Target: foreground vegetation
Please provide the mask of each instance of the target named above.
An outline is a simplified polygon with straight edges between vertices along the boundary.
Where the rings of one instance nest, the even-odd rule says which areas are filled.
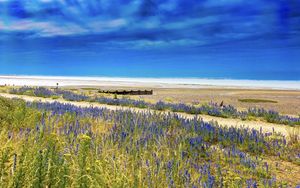
[[[282,115],[277,112],[272,110],[268,110],[261,108],[250,108],[246,111],[241,111],[231,105],[221,105],[212,102],[208,104],[198,105],[190,105],[182,103],[171,103],[160,101],[154,104],[146,102],[142,100],[136,100],[125,98],[118,98],[115,95],[114,98],[106,97],[93,97],[81,94],[76,93],[72,91],[63,90],[59,89],[50,89],[42,87],[33,88],[31,87],[22,87],[20,88],[14,88],[9,91],[11,94],[28,95],[32,96],[43,97],[62,98],[69,101],[80,101],[97,102],[103,104],[115,105],[136,107],[141,108],[148,108],[156,110],[167,110],[175,112],[182,112],[190,114],[202,114],[220,117],[229,118],[238,118],[243,120],[252,119],[260,119],[272,123],[283,124],[295,126],[296,125],[300,125],[300,117],[293,117],[285,115]],[[249,102],[249,99],[246,100]]]
[[[138,113],[130,111],[112,111],[102,108],[82,108],[71,105],[58,103],[26,103],[20,100],[8,100],[0,97],[0,187],[294,187],[299,184],[300,146],[298,137],[287,138],[277,133],[263,133],[259,131],[241,128],[224,128],[215,123],[204,122],[198,118],[192,119],[185,119],[173,114],[151,113]]]

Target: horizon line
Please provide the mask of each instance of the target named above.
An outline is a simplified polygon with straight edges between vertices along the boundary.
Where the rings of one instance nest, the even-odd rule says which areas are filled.
[[[4,76],[0,75],[0,85],[28,86],[56,86],[58,82],[60,86],[97,86],[104,87],[102,86],[125,87],[138,87],[161,88],[228,88],[255,89],[261,89],[284,90],[300,90],[300,81],[272,80],[249,80],[227,79],[217,79],[195,78],[141,78],[119,77],[85,77],[79,76],[75,77],[67,76],[24,76],[26,75],[18,76]]]
[[[163,77],[142,77],[136,76],[132,77],[128,76],[117,76],[97,75],[37,75],[9,74],[0,74],[0,77],[26,77],[28,78],[33,77],[31,78],[36,77],[41,78],[39,77],[50,78],[98,78],[104,78],[123,79],[148,79],[146,80],[152,79],[156,79],[154,80],[161,79],[173,79],[190,80],[188,79],[197,80],[219,80],[238,81],[249,81],[268,82],[300,82],[300,79],[296,80],[291,80],[267,79],[255,79],[243,78],[239,78],[219,77],[171,77],[167,76]]]

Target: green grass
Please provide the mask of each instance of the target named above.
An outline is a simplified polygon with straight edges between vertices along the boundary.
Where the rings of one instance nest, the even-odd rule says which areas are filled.
[[[278,101],[271,100],[265,99],[252,99],[248,98],[246,99],[237,99],[241,102],[246,103],[278,103]]]
[[[19,130],[21,128],[32,128],[39,122],[41,117],[41,113],[38,111],[33,109],[27,108],[25,102],[24,102],[20,100],[16,100],[12,101],[4,99],[5,98],[0,98],[0,125],[1,129]]]
[[[3,93],[7,93],[9,91],[10,87],[9,86],[1,85],[0,86],[0,92]]]
[[[55,99],[59,99],[61,97],[57,96],[53,96],[50,98]]]
[[[97,88],[80,88],[80,89],[89,91],[98,90]]]

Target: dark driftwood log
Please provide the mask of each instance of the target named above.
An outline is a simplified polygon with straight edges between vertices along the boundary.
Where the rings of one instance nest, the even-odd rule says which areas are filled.
[[[117,90],[113,91],[109,91],[99,90],[98,93],[116,94],[119,95],[153,95],[153,90],[127,90],[119,91]]]

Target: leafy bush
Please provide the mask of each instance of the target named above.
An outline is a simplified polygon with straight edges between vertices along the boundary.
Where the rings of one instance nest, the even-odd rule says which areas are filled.
[[[13,101],[0,97],[0,127],[2,128],[17,129],[27,127],[34,127],[37,122],[39,122],[39,121],[41,117],[41,113],[36,110],[27,108],[25,102],[20,100],[15,100]]]

